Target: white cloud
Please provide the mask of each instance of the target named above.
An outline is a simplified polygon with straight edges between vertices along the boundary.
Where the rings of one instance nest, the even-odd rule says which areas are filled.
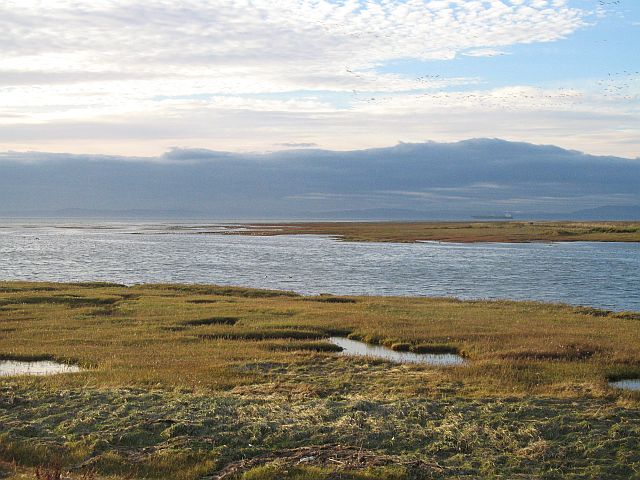
[[[325,88],[346,82],[345,67],[364,73],[385,62],[402,58],[424,59],[445,59],[470,49],[493,49],[502,46],[560,39],[583,25],[580,11],[561,4],[553,8],[536,0],[508,5],[502,2],[414,0],[401,1],[347,0],[337,3],[326,0],[295,0],[238,2],[234,0],[169,2],[159,0],[141,3],[124,0],[114,0],[81,4],[71,0],[45,1],[11,0],[0,5],[0,41],[3,46],[1,68],[6,72],[41,73],[43,83],[51,73],[83,72],[94,77],[104,74],[111,83],[114,71],[123,79],[146,78],[145,90],[152,85],[154,92],[174,88],[177,83],[189,93],[206,90],[213,93],[271,91]],[[82,77],[68,77],[69,83],[82,83]],[[138,96],[137,83],[125,83]]]
[[[187,0],[176,2],[169,0],[79,2],[75,0],[6,0],[0,4],[0,126],[0,148],[36,148],[130,154],[154,154],[176,143],[233,150],[262,149],[285,143],[313,143],[324,147],[345,148],[388,145],[398,140],[451,140],[486,134],[521,138],[520,126],[511,124],[515,117],[532,127],[533,142],[538,128],[558,127],[558,137],[566,141],[567,122],[561,116],[549,122],[548,114],[576,112],[571,124],[587,133],[603,118],[625,118],[630,110],[615,99],[597,97],[582,90],[539,89],[527,86],[489,88],[477,77],[453,78],[431,74],[420,77],[386,68],[390,62],[409,60],[430,61],[466,56],[495,56],[504,54],[509,46],[562,39],[585,25],[585,13],[562,0],[278,0]],[[621,140],[626,126],[618,126]]]
[[[474,49],[463,53],[463,55],[467,56],[476,57],[489,57],[507,55],[507,53],[501,50],[491,49]]]

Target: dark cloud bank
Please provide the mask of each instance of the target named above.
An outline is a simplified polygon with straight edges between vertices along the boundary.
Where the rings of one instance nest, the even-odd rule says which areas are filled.
[[[394,147],[346,152],[315,150],[296,150],[260,155],[236,154],[199,149],[174,149],[157,158],[135,158],[107,156],[9,152],[0,155],[0,216],[53,216],[248,219],[461,219],[510,213],[516,218],[640,219],[640,160],[588,155],[551,146],[542,146],[489,139],[475,139],[456,143],[400,144]]]

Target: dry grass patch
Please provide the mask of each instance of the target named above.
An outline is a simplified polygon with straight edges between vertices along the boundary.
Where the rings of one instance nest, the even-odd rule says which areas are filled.
[[[286,235],[305,234],[328,235],[349,241],[402,242],[433,241],[460,242],[464,243],[479,242],[592,241],[640,242],[640,222],[549,222],[503,221],[500,222],[338,222],[271,224],[253,225],[245,231],[231,231],[226,233],[238,235]]]

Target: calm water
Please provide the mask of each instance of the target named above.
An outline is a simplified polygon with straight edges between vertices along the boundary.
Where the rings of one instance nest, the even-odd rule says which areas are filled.
[[[397,363],[406,363],[425,364],[443,366],[460,365],[464,363],[464,359],[459,355],[447,353],[443,354],[418,354],[410,352],[398,352],[382,346],[371,345],[341,337],[331,337],[329,341],[343,348],[341,355],[370,357],[383,359]]]
[[[485,244],[420,243],[408,244],[339,242],[323,236],[290,236],[260,237],[202,234],[221,230],[213,227],[142,224],[80,224],[56,225],[4,223],[0,222],[0,280],[22,279],[27,280],[74,281],[101,280],[128,284],[152,282],[211,283],[291,290],[307,294],[329,293],[340,294],[450,296],[462,298],[490,298],[527,299],[585,305],[618,310],[640,310],[640,244],[579,242],[573,243]]]
[[[82,371],[78,366],[59,363],[52,361],[24,361],[4,360],[0,362],[0,376],[31,375],[41,376],[44,375],[50,375],[62,373],[70,373]]]
[[[625,390],[640,391],[640,379],[632,379],[630,380],[625,380],[610,382],[609,385],[613,387],[623,389]]]

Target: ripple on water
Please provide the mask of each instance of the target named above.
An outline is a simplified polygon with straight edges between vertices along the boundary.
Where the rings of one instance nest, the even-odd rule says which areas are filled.
[[[448,353],[438,354],[420,354],[409,352],[399,352],[382,346],[374,345],[370,345],[362,342],[340,337],[331,337],[330,341],[344,349],[339,355],[354,356],[360,356],[385,359],[392,362],[399,363],[425,364],[443,366],[462,365],[465,361],[460,355]]]
[[[37,376],[50,375],[64,373],[73,373],[82,371],[79,366],[66,364],[47,360],[31,361],[3,360],[0,363],[0,376],[9,376],[28,375]]]
[[[635,391],[640,391],[640,379],[628,379],[624,380],[614,381],[609,382],[610,386],[621,389]]]
[[[329,293],[334,295],[453,296],[463,299],[494,299],[531,300],[566,303],[619,311],[640,311],[640,243],[575,242],[565,244],[445,243],[414,243],[344,242],[321,236],[239,236],[198,233],[202,231],[225,230],[226,225],[178,224],[122,223],[118,224],[78,222],[74,228],[52,228],[64,224],[35,222],[30,224],[15,223],[3,231],[0,243],[0,280],[78,281],[106,281],[124,284],[151,283],[202,283],[285,290],[311,295]]]

